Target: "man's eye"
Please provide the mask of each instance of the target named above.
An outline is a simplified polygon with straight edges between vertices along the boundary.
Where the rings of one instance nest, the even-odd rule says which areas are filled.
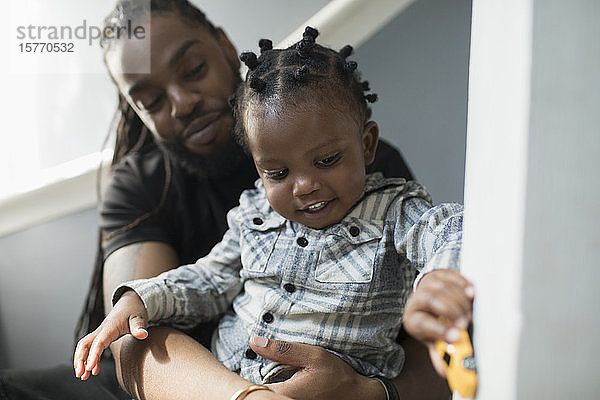
[[[276,171],[272,172],[269,172],[265,171],[264,174],[266,178],[276,180],[280,180],[285,178],[288,174],[288,169],[284,169]]]
[[[206,63],[202,63],[198,65],[190,70],[185,76],[187,78],[192,78],[197,76],[204,70],[205,64]]]
[[[330,166],[334,164],[340,159],[341,155],[340,153],[336,153],[335,155],[329,156],[316,162],[317,167],[326,167]]]
[[[142,109],[148,112],[152,112],[157,111],[159,107],[162,100],[162,96],[157,96],[157,97],[148,101],[140,101],[138,104]]]

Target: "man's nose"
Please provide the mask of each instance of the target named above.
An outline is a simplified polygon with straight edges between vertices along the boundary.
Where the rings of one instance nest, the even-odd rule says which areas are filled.
[[[168,88],[167,92],[171,103],[171,116],[174,118],[179,118],[184,117],[193,112],[193,111],[201,100],[201,95],[185,89],[185,88],[179,85],[173,85]]]
[[[314,192],[318,190],[320,186],[316,178],[307,174],[297,175],[294,181],[293,192],[293,196],[298,197],[305,196]]]

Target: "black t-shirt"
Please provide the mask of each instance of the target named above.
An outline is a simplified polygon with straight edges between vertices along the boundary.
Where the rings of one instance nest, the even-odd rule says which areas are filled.
[[[232,175],[215,179],[198,179],[171,161],[171,181],[162,206],[158,209],[165,185],[166,175],[162,151],[155,147],[143,152],[127,156],[114,170],[104,195],[100,210],[100,225],[103,237],[103,252],[105,258],[121,247],[138,242],[153,241],[163,242],[171,245],[178,255],[180,264],[192,263],[209,252],[214,245],[220,241],[227,228],[226,217],[227,211],[238,205],[240,195],[243,190],[254,187],[254,182],[258,177],[254,164],[250,159],[244,160]],[[413,179],[410,171],[404,162],[399,152],[385,142],[380,140],[374,163],[367,168],[367,172],[379,171],[390,177],[402,177]],[[144,220],[136,222],[140,217]]]

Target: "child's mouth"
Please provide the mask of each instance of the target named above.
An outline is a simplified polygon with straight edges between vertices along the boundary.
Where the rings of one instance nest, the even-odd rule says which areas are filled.
[[[323,201],[316,202],[310,205],[305,207],[300,210],[306,218],[314,219],[316,218],[320,218],[324,217],[328,213],[331,206],[333,200],[325,200]]]
[[[306,208],[304,211],[313,212],[319,211],[320,210],[324,208],[328,203],[328,201],[323,201],[316,203]]]

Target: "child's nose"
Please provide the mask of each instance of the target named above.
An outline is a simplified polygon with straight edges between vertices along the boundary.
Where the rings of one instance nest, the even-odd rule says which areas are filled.
[[[313,177],[308,175],[300,175],[296,177],[294,182],[293,193],[294,196],[299,197],[307,195],[312,193],[319,189],[319,185],[317,180]]]

